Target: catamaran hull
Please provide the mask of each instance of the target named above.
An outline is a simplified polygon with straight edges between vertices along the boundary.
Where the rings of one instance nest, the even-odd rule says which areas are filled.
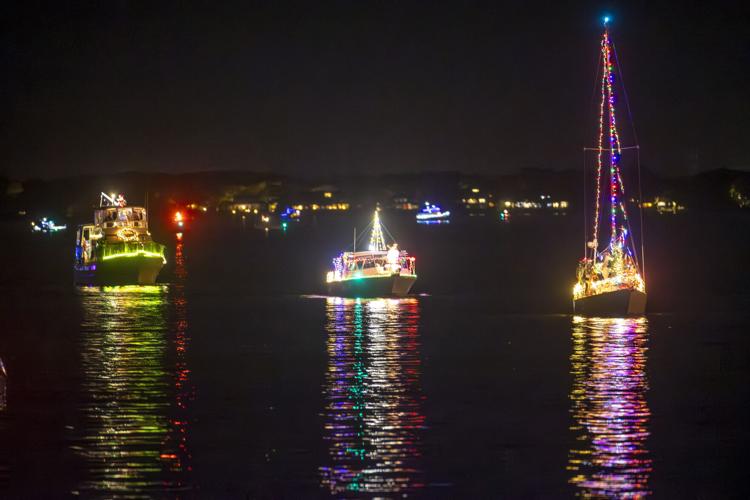
[[[574,301],[574,313],[592,316],[624,316],[641,315],[645,313],[647,295],[641,291],[625,289],[586,297]]]
[[[75,266],[74,271],[74,281],[76,285],[93,285],[97,286],[116,285],[153,285],[164,264],[162,257],[140,256],[117,258],[89,264],[84,266]]]
[[[416,279],[416,276],[410,275],[393,275],[389,276],[353,279],[328,283],[328,293],[333,296],[350,297],[377,297],[400,296],[407,296]]]

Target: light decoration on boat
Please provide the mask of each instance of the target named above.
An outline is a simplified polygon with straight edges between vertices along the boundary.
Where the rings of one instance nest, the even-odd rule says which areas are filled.
[[[387,248],[385,242],[379,217],[379,210],[376,210],[373,217],[371,237],[370,239],[369,248],[370,251],[385,251]]]
[[[138,241],[140,235],[136,231],[129,227],[125,227],[120,229],[116,232],[116,236],[123,241],[130,242]]]
[[[177,211],[174,215],[174,221],[178,226],[179,227],[183,227],[184,225],[184,218],[181,212]]]
[[[632,243],[627,230],[628,218],[624,202],[625,189],[619,164],[622,154],[622,149],[617,126],[615,108],[617,98],[615,90],[616,72],[614,62],[614,51],[608,29],[609,18],[605,18],[605,28],[600,45],[601,53],[601,96],[598,121],[599,127],[596,167],[596,190],[593,237],[586,245],[591,253],[579,261],[577,281],[573,288],[573,295],[575,300],[588,296],[624,289],[633,289],[645,292],[645,283],[640,274]],[[602,252],[598,252],[599,222],[602,200],[602,173],[604,169],[604,152],[609,154],[609,204],[610,240],[608,245]],[[622,216],[623,224],[618,226],[618,211]],[[609,145],[605,146],[605,127]]]
[[[138,256],[157,258],[157,257],[162,258],[164,264],[166,264],[166,259],[162,253],[149,251],[141,249],[136,251],[128,252],[116,253],[108,255],[102,257],[102,260],[107,260],[119,258],[127,258],[140,257]]]
[[[438,206],[425,201],[425,205],[422,209],[416,216],[417,221],[420,223],[425,223],[445,221],[450,217],[450,211],[443,211],[440,206]]]
[[[166,264],[166,259],[164,253],[164,246],[153,242],[140,243],[126,242],[128,243],[109,244],[102,249],[101,260],[107,260],[125,258],[143,257],[154,258],[161,258],[164,264]]]
[[[292,207],[286,207],[285,210],[280,213],[280,218],[285,221],[290,220],[294,220],[299,221],[301,213],[300,209]]]
[[[58,232],[66,229],[68,225],[58,225],[51,219],[46,218],[48,217],[44,217],[37,222],[31,222],[31,227],[33,232],[38,232],[49,233]]]
[[[114,193],[108,194],[101,191],[100,198],[100,207],[125,207],[127,203],[123,195]]]
[[[407,251],[400,250],[395,242],[390,247],[386,246],[378,213],[376,210],[373,220],[369,251],[360,252],[344,252],[332,259],[333,269],[326,273],[326,283],[356,279],[380,278],[393,275],[410,276],[416,276],[415,257],[408,255]]]

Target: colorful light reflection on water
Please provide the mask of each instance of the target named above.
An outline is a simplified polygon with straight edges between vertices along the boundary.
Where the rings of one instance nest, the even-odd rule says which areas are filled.
[[[82,397],[79,409],[81,422],[77,440],[73,448],[83,463],[84,477],[74,493],[89,496],[140,498],[175,494],[190,488],[191,456],[188,448],[189,422],[187,408],[194,395],[186,359],[189,344],[186,302],[183,285],[186,274],[182,259],[176,259],[176,282],[169,286],[82,288],[80,294],[84,317],[81,327]]]
[[[573,352],[571,359],[571,372],[573,376],[573,386],[570,396],[572,414],[575,422],[571,428],[576,438],[576,446],[569,452],[568,469],[572,474],[570,481],[583,497],[636,498],[649,495],[648,482],[652,469],[647,443],[650,412],[646,399],[648,384],[645,368],[647,360],[647,339],[648,323],[646,318],[592,318],[574,317],[572,326]]]
[[[420,383],[421,366],[418,335],[419,305],[416,299],[379,299],[375,300],[328,298],[326,303],[328,339],[327,343],[328,361],[324,391],[326,403],[324,410],[324,439],[328,442],[330,463],[320,467],[322,486],[336,496],[349,496],[397,493],[407,493],[423,487],[421,436],[425,422],[421,407],[423,398]]]

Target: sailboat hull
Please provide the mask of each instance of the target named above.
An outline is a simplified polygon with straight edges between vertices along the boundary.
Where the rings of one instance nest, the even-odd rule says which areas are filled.
[[[333,296],[348,297],[377,297],[400,296],[407,296],[417,277],[413,275],[401,275],[395,274],[390,275],[357,279],[352,279],[328,283],[328,293]]]
[[[641,315],[645,313],[647,295],[643,292],[632,289],[624,289],[585,297],[574,301],[574,313],[591,316],[624,316]]]

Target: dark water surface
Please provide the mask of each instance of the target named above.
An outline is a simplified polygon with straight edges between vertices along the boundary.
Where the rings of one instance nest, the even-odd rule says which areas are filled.
[[[171,235],[157,235],[170,246],[169,263],[157,287],[71,288],[69,236],[41,239],[21,233],[4,249],[0,293],[0,354],[8,374],[0,374],[0,498],[104,497],[109,498],[308,498],[312,497],[543,498],[583,495],[622,497],[650,494],[667,498],[739,498],[747,496],[745,456],[750,440],[750,298],[746,286],[750,246],[746,216],[718,220],[710,213],[703,218],[674,217],[653,220],[648,264],[650,312],[645,318],[587,319],[570,315],[568,300],[577,253],[575,223],[570,217],[496,223],[470,220],[444,227],[420,227],[394,217],[389,227],[416,256],[420,277],[414,298],[361,300],[323,297],[318,285],[331,255],[347,242],[351,219],[322,219],[267,238],[236,223],[207,219],[179,242]],[[695,224],[705,227],[704,238],[694,239]]]

